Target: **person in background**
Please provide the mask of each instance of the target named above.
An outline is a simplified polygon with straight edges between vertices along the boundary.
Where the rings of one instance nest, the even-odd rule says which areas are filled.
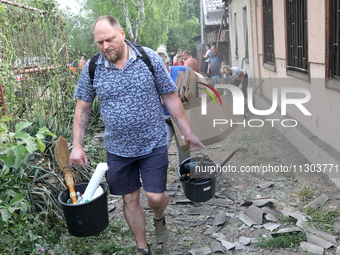
[[[218,50],[214,44],[211,48],[211,54],[209,58],[209,61],[207,73],[208,75],[210,74],[211,75],[211,79],[213,84],[220,84],[222,81],[222,68],[224,64],[225,66],[225,60],[222,54],[218,52]]]
[[[176,52],[175,50],[172,50],[168,56],[170,60],[170,65],[172,66],[174,62],[173,60],[175,56]]]
[[[169,148],[172,139],[174,136],[174,138],[178,152],[178,160],[179,164],[183,162],[186,159],[185,154],[180,147],[177,136],[176,136],[174,128],[171,119],[171,117],[168,112],[165,106],[163,104],[164,116],[166,124],[167,134],[167,147]],[[178,76],[178,73],[181,71],[185,72],[188,68],[184,66],[170,66],[170,62],[168,57],[167,57],[165,52],[157,50],[158,55],[161,57],[172,80],[174,81],[175,83]]]
[[[247,95],[248,79],[248,75],[246,71],[246,70],[240,68],[235,66],[236,67],[231,67],[228,65],[224,65],[223,68],[224,82],[222,83],[228,83],[233,84],[241,89],[244,95],[244,103],[246,107],[247,105]],[[224,93],[226,97],[226,89]],[[230,81],[226,81],[227,78]],[[245,106],[245,112],[246,110],[247,106],[246,108]]]
[[[92,85],[89,75],[89,60],[85,65],[80,76],[75,95],[78,99],[75,111],[73,129],[73,147],[70,157],[70,164],[76,166],[84,166],[88,164],[88,160],[84,150],[84,140],[89,123],[93,101],[97,95],[100,102],[102,118],[105,124],[104,147],[107,152],[107,163],[109,168],[106,174],[106,178],[109,185],[111,194],[122,195],[124,215],[137,245],[137,254],[151,254],[146,238],[146,221],[144,211],[139,199],[142,185],[146,195],[149,207],[153,210],[153,214],[155,229],[154,237],[157,244],[161,244],[167,241],[169,234],[164,215],[165,209],[170,198],[165,191],[167,178],[168,159],[165,122],[159,97],[161,97],[165,106],[182,133],[191,151],[199,150],[205,147],[190,130],[190,126],[181,103],[176,92],[177,88],[168,73],[162,60],[156,52],[146,47],[143,47],[154,69],[154,75],[141,58],[141,54],[129,41],[125,40],[125,32],[121,27],[118,20],[111,16],[106,15],[98,18],[93,27],[94,38],[100,53],[95,64],[96,71]]]
[[[178,54],[178,60],[174,62],[173,66],[184,66],[184,58],[182,54]]]
[[[198,73],[200,73],[199,68],[198,61],[196,59],[192,58],[191,53],[189,50],[185,50],[183,53],[183,56],[185,60],[184,62],[184,66],[191,68],[192,70]]]
[[[78,64],[78,67],[80,70],[84,70],[83,69],[86,63],[85,57],[81,57],[81,58]]]
[[[207,73],[209,61],[209,58],[211,54],[210,46],[208,45],[206,45],[206,54],[202,57],[205,59],[204,66],[204,73],[208,74]]]
[[[173,59],[173,63],[177,61],[178,61],[178,55],[182,54],[182,49],[178,48],[180,49],[177,49],[177,53],[174,57]]]

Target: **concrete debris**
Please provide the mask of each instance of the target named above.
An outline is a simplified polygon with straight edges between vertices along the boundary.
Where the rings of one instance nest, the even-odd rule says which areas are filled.
[[[215,217],[213,223],[214,226],[221,225],[223,225],[227,220],[226,212],[222,210],[222,211],[219,212]]]
[[[165,210],[166,212],[172,216],[178,216],[182,214],[182,211],[178,209],[174,206],[168,205]]]
[[[260,207],[272,205],[272,204],[279,205],[279,203],[276,199],[270,198],[268,199],[262,199],[253,201],[253,204],[256,206]]]
[[[266,229],[272,232],[273,231],[281,226],[282,226],[282,224],[268,223],[267,223],[263,225],[265,229]]]
[[[174,221],[174,223],[175,223],[182,226],[192,226],[190,227],[198,226],[204,224],[207,220],[209,218],[205,217],[207,218],[199,218],[195,220],[196,219],[192,219],[184,218],[180,219],[180,218]]]
[[[211,253],[220,252],[224,253],[225,249],[223,247],[220,242],[214,241],[212,241],[210,245],[210,247]]]
[[[253,225],[257,224],[254,220],[247,216],[245,213],[241,212],[239,215],[239,219],[242,221],[249,227],[253,226]]]
[[[336,252],[335,254],[338,255],[340,255],[340,247],[337,247]]]
[[[263,216],[264,212],[261,209],[254,205],[251,205],[246,211],[246,215],[253,220],[256,224],[260,224],[261,225],[263,221]]]
[[[206,202],[205,203],[209,205],[224,207],[229,207],[229,205],[234,203],[235,202],[227,198],[223,199],[222,199],[215,198],[211,199]]]
[[[221,243],[223,247],[227,250],[229,250],[235,248],[236,245],[233,243],[227,241],[221,240]]]
[[[203,248],[189,250],[188,252],[193,255],[206,255],[211,254],[211,251],[209,247],[201,247]]]
[[[320,237],[310,233],[306,233],[307,238],[307,242],[311,243],[324,248],[327,249],[328,249],[333,246],[333,243],[330,242]]]
[[[191,205],[192,201],[188,199],[183,199],[175,201],[176,204],[186,204],[190,203]]]
[[[246,224],[243,224],[242,226],[238,228],[238,231],[240,231],[246,228]]]
[[[204,234],[209,235],[210,235],[219,231],[222,227],[223,226],[212,226],[208,227],[206,231],[205,230]]]
[[[274,186],[274,183],[272,182],[264,182],[266,183],[262,183],[257,186],[258,187],[262,189],[270,188],[270,187]]]
[[[243,244],[242,244],[239,242],[235,242],[235,246],[234,249],[237,250],[243,250],[244,247]]]
[[[280,211],[283,215],[288,217],[292,217],[298,220],[300,219],[304,221],[308,221],[308,215],[305,214],[299,211],[293,212],[288,211],[284,210],[280,210]]]
[[[323,194],[306,205],[304,208],[306,208],[310,207],[314,209],[318,208],[329,200],[329,198],[324,194]]]
[[[254,205],[260,207],[267,206],[275,204],[275,205],[279,205],[279,202],[276,200],[272,198],[268,198],[268,199],[249,200],[247,200],[240,205],[243,206],[247,206]]]
[[[108,212],[110,212],[114,210],[115,208],[115,206],[108,206]]]
[[[234,213],[226,212],[226,216],[231,218],[235,218],[236,214]]]
[[[210,206],[205,205],[198,207],[190,208],[187,213],[189,215],[204,215],[209,216],[213,215],[214,211],[213,210]]]
[[[239,238],[239,242],[244,245],[245,245],[245,246],[250,244],[251,243],[251,239],[247,237],[242,236]]]
[[[324,254],[324,249],[322,247],[306,242],[301,242],[300,245],[301,249],[307,252],[312,252],[310,253],[322,255]]]
[[[265,227],[261,224],[256,224],[252,226],[253,228],[258,229]]]
[[[297,232],[301,232],[301,229],[298,227],[294,227],[290,228],[285,228],[281,229],[277,232],[271,233],[272,237],[277,237],[281,235],[289,233],[292,234]]]
[[[275,215],[268,213],[266,213],[265,216],[264,216],[267,221],[277,222],[278,220],[278,219]]]
[[[222,233],[214,233],[210,236],[213,238],[217,239],[218,241],[222,240],[226,240],[225,234],[224,236]]]

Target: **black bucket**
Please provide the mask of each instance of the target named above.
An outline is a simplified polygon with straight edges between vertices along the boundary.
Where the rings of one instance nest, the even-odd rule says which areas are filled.
[[[194,202],[203,202],[207,201],[212,198],[215,194],[216,188],[216,179],[214,178],[190,178],[187,180],[181,180],[185,196],[190,200]],[[199,162],[202,157],[196,157],[192,158],[189,158],[183,161],[180,165],[178,171],[179,177],[183,176],[183,174],[187,174],[189,172],[184,167],[185,164],[195,161],[195,162]],[[211,164],[216,166],[215,162],[209,159],[207,159],[211,161]]]
[[[67,200],[70,198],[68,189],[63,190],[58,197],[58,201],[62,206],[69,233],[74,236],[81,237],[92,236],[97,234],[106,229],[108,225],[109,220],[108,216],[108,212],[107,195],[108,185],[104,183],[100,183],[100,185],[104,191],[100,196],[88,202],[80,204],[67,204]],[[89,183],[83,183],[81,184],[75,185],[75,192],[79,191],[83,195],[88,184]]]

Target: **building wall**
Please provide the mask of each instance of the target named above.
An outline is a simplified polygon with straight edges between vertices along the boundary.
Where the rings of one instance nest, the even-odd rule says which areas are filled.
[[[305,116],[296,106],[287,106],[287,113],[305,128],[322,141],[329,145],[337,151],[340,151],[340,127],[339,123],[340,115],[340,92],[326,87],[326,24],[326,0],[311,0],[307,2],[308,34],[308,48],[309,76],[307,80],[287,72],[287,55],[286,8],[286,0],[273,0],[274,40],[275,59],[274,70],[267,68],[263,63],[263,14],[262,0],[249,0],[251,3],[252,22],[251,23],[256,48],[254,50],[254,72],[258,80],[264,81],[258,93],[270,100],[272,99],[272,87],[289,87],[304,88],[311,92],[311,100],[303,105],[311,112],[312,116]],[[236,10],[239,10],[246,1],[236,1],[241,3],[237,3]],[[240,47],[243,40],[239,40]],[[239,64],[240,58],[235,63]],[[233,36],[230,41],[234,42]],[[232,44],[232,52],[234,48]]]
[[[249,0],[236,0],[231,1],[228,7],[229,17],[229,33],[231,49],[230,50],[230,59],[228,64],[231,66],[236,66],[245,69],[249,77],[254,77],[254,63],[253,52],[254,46],[253,42],[252,25],[252,10],[251,5]],[[248,45],[249,55],[246,59],[246,31],[248,34]],[[254,82],[250,78],[248,86],[255,86]],[[238,55],[235,54],[236,48],[236,36],[238,43]]]

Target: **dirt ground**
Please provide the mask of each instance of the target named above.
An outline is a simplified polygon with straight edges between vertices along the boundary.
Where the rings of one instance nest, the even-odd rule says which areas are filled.
[[[178,174],[177,148],[173,140],[169,149],[169,159],[168,182],[167,191],[170,197],[170,202],[166,210],[166,220],[170,230],[170,236],[168,242],[161,246],[155,244],[153,240],[153,232],[152,211],[148,207],[144,194],[141,198],[147,221],[147,239],[152,246],[153,254],[196,254],[192,250],[209,246],[213,243],[220,243],[210,235],[205,233],[208,227],[212,226],[217,215],[222,212],[228,215],[225,223],[219,225],[220,229],[216,233],[223,234],[228,242],[236,243],[240,237],[255,238],[259,236],[270,237],[272,232],[260,226],[248,227],[238,218],[239,214],[247,210],[247,206],[241,206],[242,202],[262,198],[272,198],[280,202],[272,207],[275,212],[279,213],[282,209],[293,212],[301,210],[306,203],[323,194],[330,198],[324,206],[326,210],[339,211],[339,189],[329,180],[325,174],[307,173],[262,173],[246,172],[224,173],[216,179],[216,190],[215,197],[208,201],[200,203],[193,203],[187,200],[184,194]],[[274,128],[269,125],[260,128],[238,127],[222,142],[208,146],[203,152],[219,165],[234,151],[238,150],[227,165],[234,166],[239,170],[243,166],[283,166],[311,164],[311,163]],[[295,251],[290,248],[271,250],[256,248],[254,244],[240,246],[231,250],[223,250],[210,254],[275,254],[307,254],[300,249]],[[110,214],[110,220],[119,219],[124,221],[121,199],[114,202],[115,208]],[[304,187],[308,187],[310,192],[313,196],[306,201],[302,201],[300,192]],[[335,254],[336,247],[325,250],[325,254]],[[264,188],[258,185],[271,183],[270,187]],[[340,217],[336,223],[336,226],[340,227]],[[118,200],[112,197],[108,200]]]

